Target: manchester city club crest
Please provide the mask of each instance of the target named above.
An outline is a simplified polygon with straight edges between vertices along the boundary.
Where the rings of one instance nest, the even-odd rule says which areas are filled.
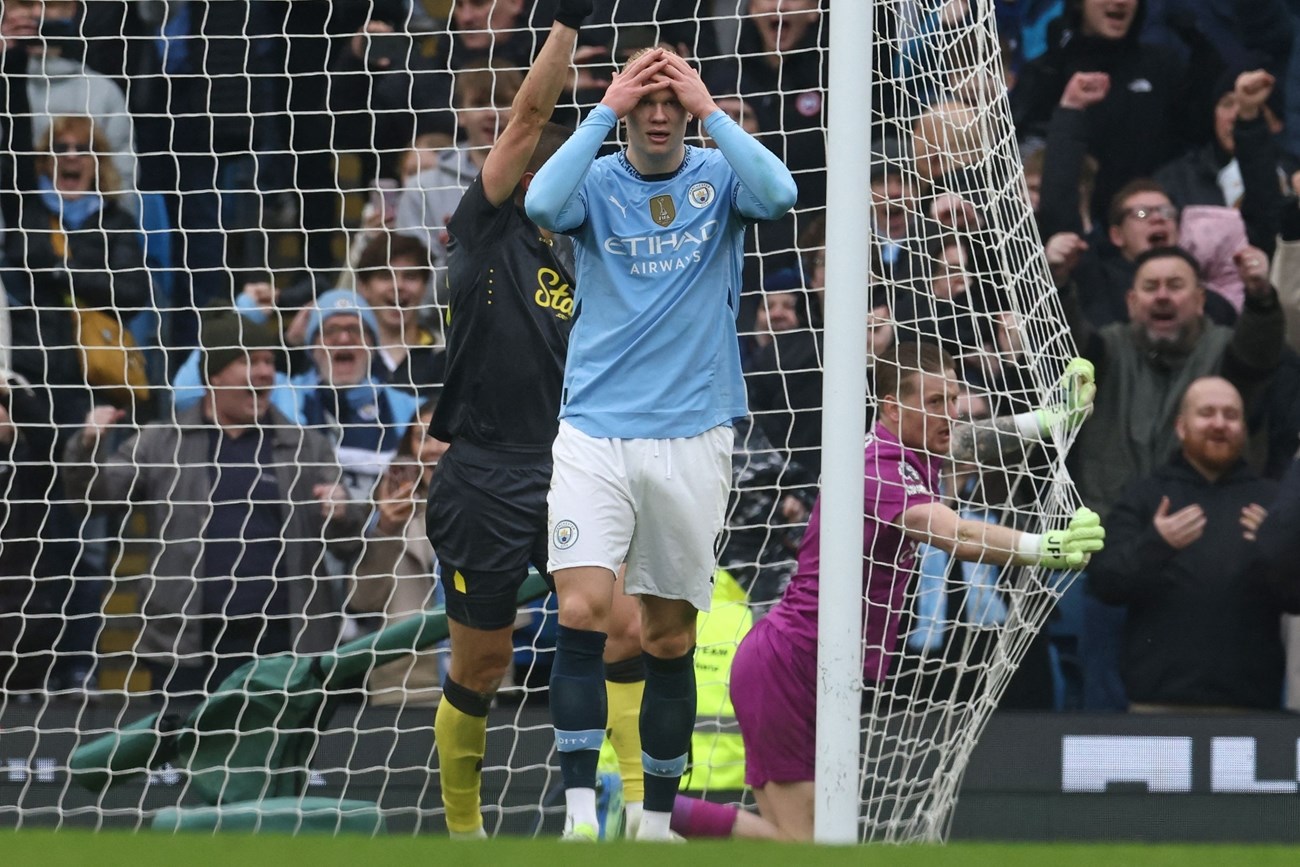
[[[692,185],[689,190],[688,199],[693,207],[701,209],[706,207],[713,202],[715,195],[714,187],[709,182],[699,182]]]
[[[555,525],[553,532],[553,542],[555,547],[562,550],[570,548],[577,541],[578,535],[578,530],[575,523],[569,520],[562,520]]]
[[[676,217],[676,209],[671,195],[666,194],[653,197],[649,202],[650,215],[657,224],[663,227],[669,226]]]

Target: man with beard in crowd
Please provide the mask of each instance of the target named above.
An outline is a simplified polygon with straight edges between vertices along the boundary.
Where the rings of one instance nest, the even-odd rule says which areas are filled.
[[[1253,568],[1251,549],[1278,485],[1257,475],[1245,462],[1246,426],[1242,397],[1230,382],[1217,376],[1196,379],[1183,395],[1175,429],[1181,448],[1167,464],[1129,486],[1110,513],[1108,547],[1093,559],[1088,578],[1088,590],[1106,602],[1126,606],[1121,672],[1132,712],[1156,712],[1199,708],[1276,710],[1280,704],[1285,659],[1279,623],[1280,613],[1300,611],[1300,585],[1293,579],[1269,580],[1270,570]]]

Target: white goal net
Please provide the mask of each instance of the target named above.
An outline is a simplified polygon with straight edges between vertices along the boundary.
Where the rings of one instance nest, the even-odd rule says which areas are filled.
[[[953,356],[970,402],[961,411],[970,420],[1010,415],[1051,401],[1056,380],[1075,350],[1045,266],[1019,156],[992,2],[878,3],[874,49],[879,81],[873,93],[873,123],[880,133],[872,159],[874,314],[894,328],[894,339],[935,341]],[[946,840],[966,765],[991,712],[997,708],[1051,709],[1061,683],[1048,649],[1044,628],[1056,602],[1075,575],[1041,569],[958,562],[939,549],[921,545],[919,574],[905,593],[898,645],[865,649],[894,658],[882,679],[865,684],[861,820],[862,839],[895,843]],[[961,516],[1039,532],[1060,526],[1079,504],[1063,462],[1074,435],[1058,429],[1046,447],[1031,447],[1024,455],[976,448],[949,463],[942,486],[945,498]]]
[[[444,830],[432,724],[447,657],[437,564],[418,503],[438,449],[423,434],[443,370],[447,220],[480,165],[549,26],[553,3],[524,0],[338,0],[334,2],[5,2],[0,164],[5,310],[0,322],[0,485],[0,826],[209,828],[217,807],[230,827],[308,827],[418,834]],[[871,224],[861,238],[871,249],[871,353],[902,339],[938,342],[956,358],[972,418],[1006,415],[1042,405],[1075,352],[1045,268],[1011,123],[991,0],[875,0],[874,83],[869,92],[827,92],[829,0],[597,0],[555,119],[571,125],[599,98],[613,68],[635,50],[662,40],[699,65],[717,102],[787,162],[800,188],[794,213],[749,231],[739,326],[752,415],[737,427],[733,502],[719,557],[749,613],[701,632],[728,652],[789,581],[820,473],[823,306],[827,111],[872,110]],[[1041,629],[1072,575],[954,563],[929,550],[908,590],[888,676],[866,686],[863,708],[862,839],[893,842],[946,839],[963,772],[984,723],[1007,694],[1026,707],[1050,707],[1052,686]],[[555,608],[535,579],[521,595],[514,672],[491,714],[483,796],[488,833],[551,833],[564,815],[546,702]],[[1060,527],[1077,502],[1063,462],[1071,434],[1059,430],[1047,444],[1008,459],[979,454],[945,474],[945,496],[962,514],[1037,532]],[[275,409],[219,437],[204,406],[244,347],[274,347],[260,369]],[[696,794],[748,803],[735,751],[703,754],[732,730],[727,707],[711,706],[687,782]],[[702,690],[726,674],[700,674]]]

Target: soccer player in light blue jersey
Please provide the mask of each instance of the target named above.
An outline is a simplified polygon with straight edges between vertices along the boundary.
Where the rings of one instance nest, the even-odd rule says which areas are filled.
[[[549,565],[559,596],[559,627],[550,701],[567,801],[566,836],[595,838],[595,772],[605,724],[602,654],[617,568],[626,562],[626,592],[640,597],[642,645],[646,676],[640,723],[646,795],[637,839],[667,840],[675,793],[687,759],[696,706],[693,660],[697,611],[709,609],[716,537],[722,529],[731,479],[732,421],[747,413],[736,330],[745,228],[753,221],[778,218],[794,205],[795,181],[782,163],[717,107],[697,72],[673,52],[657,47],[633,57],[574,135],[536,174],[525,198],[528,215],[541,227],[573,236],[576,266],[575,323],[571,334],[549,498]],[[684,144],[690,117],[699,117],[719,149],[701,149]],[[628,146],[618,154],[595,159],[608,132],[623,119]]]

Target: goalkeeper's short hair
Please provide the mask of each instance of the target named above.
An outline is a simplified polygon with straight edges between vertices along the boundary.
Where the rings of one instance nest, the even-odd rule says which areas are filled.
[[[876,399],[882,399],[889,394],[901,398],[911,393],[916,386],[917,376],[921,373],[942,374],[956,368],[955,362],[947,352],[937,345],[927,342],[905,342],[896,344],[876,358],[875,369]]]

